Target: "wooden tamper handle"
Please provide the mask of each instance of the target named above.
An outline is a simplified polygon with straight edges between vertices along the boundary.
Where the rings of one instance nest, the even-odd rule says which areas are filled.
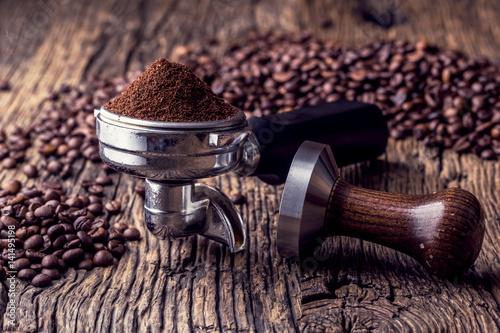
[[[286,257],[301,259],[311,255],[311,251],[325,236],[340,235],[353,237],[377,243],[405,253],[414,258],[433,274],[444,277],[449,277],[465,271],[471,266],[480,252],[485,230],[483,210],[478,200],[470,192],[457,188],[451,188],[429,195],[412,195],[394,194],[361,188],[349,184],[339,177],[339,172],[329,146],[307,141],[299,148],[292,163],[283,194],[278,222],[278,236],[277,243],[280,254]]]
[[[331,193],[326,214],[326,234],[331,235],[344,235],[374,242],[394,249],[410,255],[431,272],[439,276],[453,276],[468,269],[480,252],[484,234],[484,219],[480,203],[472,193],[459,188],[452,188],[428,195],[402,195],[365,189],[351,185],[339,177],[335,183]]]

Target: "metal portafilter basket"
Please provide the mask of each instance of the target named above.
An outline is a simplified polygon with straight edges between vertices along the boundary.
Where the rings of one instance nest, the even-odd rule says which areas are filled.
[[[227,245],[232,252],[242,249],[245,244],[245,229],[240,215],[226,195],[214,187],[194,182],[198,179],[212,177],[231,172],[239,176],[257,176],[271,184],[279,184],[284,182],[297,149],[306,140],[314,140],[331,146],[340,165],[374,158],[385,150],[387,139],[386,125],[380,110],[375,106],[357,102],[339,101],[262,118],[252,117],[247,120],[243,112],[239,111],[234,117],[221,121],[181,123],[144,120],[117,115],[103,108],[94,111],[97,121],[97,136],[103,161],[115,170],[146,179],[145,212],[145,221],[149,230],[158,237],[181,237],[198,234]]]

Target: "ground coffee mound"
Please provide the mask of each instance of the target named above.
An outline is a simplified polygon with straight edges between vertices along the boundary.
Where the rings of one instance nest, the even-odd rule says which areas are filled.
[[[161,58],[156,61],[117,98],[107,103],[104,107],[112,112],[125,116],[147,120],[152,120],[170,122],[189,122],[212,121],[227,119],[233,117],[238,109],[227,103],[215,94],[208,85],[204,82],[189,68],[183,65]]]

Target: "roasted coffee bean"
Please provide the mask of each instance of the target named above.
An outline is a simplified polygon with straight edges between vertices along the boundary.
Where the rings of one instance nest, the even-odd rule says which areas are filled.
[[[26,268],[21,270],[17,273],[17,277],[20,279],[27,280],[32,280],[37,274],[38,273],[34,270],[29,268]]]
[[[99,203],[93,203],[89,205],[88,204],[87,208],[92,214],[97,215],[101,214],[103,210],[103,205]]]
[[[95,179],[95,183],[102,186],[105,186],[113,184],[112,178],[108,176],[100,176]]]
[[[56,267],[62,272],[66,270],[67,266],[64,260],[60,259],[59,259]]]
[[[100,227],[96,229],[92,229],[92,230],[88,232],[88,234],[91,238],[94,243],[98,243],[107,241],[108,235],[109,235],[107,230],[101,227]]]
[[[41,262],[42,266],[45,268],[53,268],[57,266],[58,260],[59,258],[55,255],[51,254],[53,255],[48,255],[43,258]]]
[[[39,274],[32,278],[31,284],[36,287],[43,287],[49,285],[51,281],[51,279],[48,275],[44,274]]]
[[[93,259],[93,262],[95,266],[108,266],[112,264],[114,260],[113,256],[110,252],[105,250],[101,250],[101,251],[96,252]]]
[[[63,226],[64,230],[65,235],[66,234],[73,233],[75,232],[74,226],[68,223],[62,223],[59,225]]]
[[[81,242],[80,239],[77,238],[67,242],[63,247],[64,250],[66,250],[78,248],[81,246]]]
[[[93,220],[92,218],[89,218],[85,216],[80,216],[74,221],[73,225],[75,230],[78,231],[88,231],[91,229]]]
[[[38,172],[37,168],[33,165],[32,164],[28,164],[23,167],[23,173],[29,178],[34,178],[38,176]]]
[[[29,227],[24,227],[26,226],[19,228],[15,233],[15,234],[18,239],[25,240],[35,234],[35,233],[32,228],[31,230]]]
[[[97,252],[103,250],[107,250],[107,248],[104,244],[100,243],[95,243],[94,246],[94,250]]]
[[[109,230],[110,225],[108,221],[104,219],[98,218],[93,221],[91,227],[92,229],[101,228],[101,227],[107,230],[108,228]]]
[[[77,269],[91,270],[94,266],[93,260],[91,259],[84,259],[80,261],[77,267],[79,268]]]
[[[126,249],[125,248],[121,241],[115,240],[110,240],[107,245],[108,250],[115,256],[117,257],[121,257],[125,252]]]
[[[102,196],[104,192],[104,188],[100,185],[93,185],[87,188],[88,192],[94,195]]]
[[[44,268],[41,270],[41,274],[45,274],[50,277],[51,280],[56,280],[61,278],[61,274],[59,270],[56,268]]]
[[[62,258],[66,263],[70,262],[74,262],[78,260],[82,257],[83,257],[84,251],[80,248],[73,248],[75,249],[70,249],[65,252],[62,256]]]
[[[64,237],[65,235],[66,242],[68,242],[72,241],[76,239],[77,239],[79,238],[75,235],[77,234],[65,234]]]
[[[139,230],[133,227],[130,227],[123,232],[123,236],[128,240],[139,240],[141,236]]]
[[[43,244],[44,243],[43,236],[39,235],[34,235],[25,240],[23,249],[24,247],[25,251],[27,249],[39,249]]]
[[[10,216],[8,216],[4,215],[0,217],[0,221],[7,229],[9,226],[13,227],[13,230],[17,230],[20,226],[19,222],[14,218]],[[9,229],[10,231],[10,228]]]
[[[123,234],[120,233],[115,231],[116,232],[110,231],[109,234],[108,239],[111,240],[117,240],[123,243],[125,243],[126,239]]]
[[[77,236],[81,242],[82,247],[88,249],[92,250],[94,248],[93,241],[91,237],[87,232],[83,231],[78,231],[77,234]]]
[[[16,167],[17,165],[17,160],[11,157],[6,157],[8,158],[4,158],[1,163],[2,167],[6,169],[12,169]]]
[[[19,239],[13,238],[5,238],[1,240],[0,243],[3,248],[9,248],[9,245],[10,244],[14,244],[10,246],[14,246],[16,248],[20,248],[24,247],[24,241]]]
[[[36,251],[32,249],[28,249],[25,253],[26,258],[27,258],[32,262],[39,262],[44,259],[44,258],[46,255],[45,253],[38,251]]]
[[[52,244],[53,248],[56,250],[62,249],[67,242],[65,235],[61,235],[54,240]]]
[[[116,200],[112,200],[114,201],[107,202],[104,207],[110,214],[118,214],[121,210],[121,202]]]
[[[118,222],[113,225],[113,229],[119,232],[119,233],[123,233],[127,228],[128,230],[128,225],[122,222]]]
[[[39,263],[33,263],[32,265],[31,263],[30,269],[32,269],[36,271],[38,273],[40,273],[43,268],[43,266]]]
[[[242,194],[238,192],[239,193],[235,193],[230,196],[230,200],[233,204],[238,205],[244,204],[246,201],[246,197]]]
[[[34,213],[35,217],[44,218],[50,217],[54,216],[55,212],[55,207],[54,207],[51,205],[43,205],[35,210]]]
[[[21,258],[25,256],[25,251],[24,249],[16,248],[14,251],[13,256],[14,254],[14,260]],[[12,253],[10,252],[5,252],[7,251],[5,248],[3,253],[2,251],[2,259],[5,261],[10,261],[12,258]]]
[[[26,268],[29,268],[31,264],[31,262],[29,259],[25,258],[20,258],[16,260],[15,259],[13,270],[15,271],[19,271]]]
[[[65,229],[63,225],[59,224],[57,224],[48,228],[47,233],[47,234],[51,240],[54,240],[65,233]]]

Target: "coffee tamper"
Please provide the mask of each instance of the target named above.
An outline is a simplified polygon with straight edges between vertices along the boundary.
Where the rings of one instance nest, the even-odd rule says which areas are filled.
[[[300,146],[295,156],[286,181],[278,219],[277,245],[279,253],[286,257],[300,259],[305,263],[307,258],[312,259],[314,250],[327,236],[338,235],[348,236],[370,241],[398,250],[411,256],[432,273],[445,278],[466,271],[476,259],[480,251],[485,230],[483,212],[479,201],[469,192],[459,188],[451,188],[427,195],[400,195],[360,188],[349,184],[341,178],[331,150],[328,145],[307,141]]]
[[[294,155],[301,143],[306,139],[319,141],[332,146],[341,164],[346,164],[376,157],[385,150],[387,135],[386,125],[380,110],[375,105],[346,101],[339,101],[262,118],[252,117],[247,120],[243,112],[239,111],[234,117],[225,120],[205,122],[165,122],[137,119],[118,115],[103,108],[95,110],[97,135],[102,160],[111,167],[119,171],[146,179],[145,210],[145,221],[149,230],[160,238],[171,237],[181,237],[199,234],[227,245],[232,252],[242,249],[245,243],[245,228],[238,212],[226,195],[214,187],[194,182],[199,179],[216,176],[231,172],[238,176],[258,176],[267,183],[276,184],[284,182]]]

